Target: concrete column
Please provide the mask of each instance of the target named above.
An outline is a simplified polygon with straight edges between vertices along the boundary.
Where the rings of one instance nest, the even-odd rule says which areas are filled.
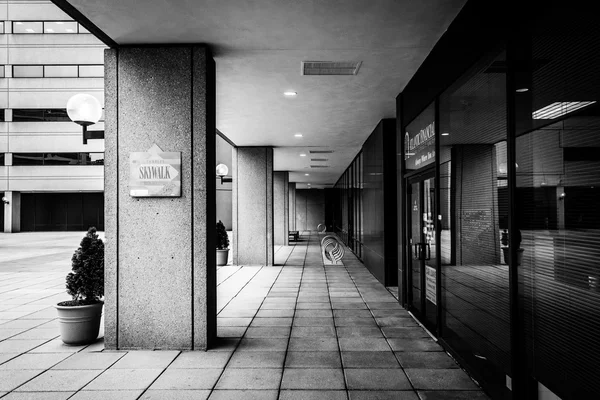
[[[273,203],[274,207],[274,244],[287,246],[289,237],[288,233],[289,229],[289,172],[285,171],[276,171],[273,175],[273,193],[274,199]]]
[[[21,193],[14,191],[6,191],[3,195],[8,203],[3,202],[4,208],[4,233],[15,233],[20,232],[21,226]]]
[[[293,182],[289,184],[289,217],[288,215],[289,223],[289,230],[297,230],[296,227],[296,184],[297,183]]]
[[[112,48],[105,51],[105,230],[106,236],[105,259],[105,347],[109,349],[207,349],[216,337],[215,167],[215,64],[209,49],[203,45],[158,46]],[[129,190],[130,170],[130,153],[147,151],[156,144],[163,152],[181,152],[181,197],[132,197]]]
[[[233,194],[232,198],[233,230],[233,265],[273,265],[273,149],[269,147],[236,147],[233,153]]]

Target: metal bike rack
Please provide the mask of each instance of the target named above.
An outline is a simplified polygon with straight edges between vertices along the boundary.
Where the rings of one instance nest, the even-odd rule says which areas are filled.
[[[334,265],[339,265],[344,255],[345,251],[343,244],[339,240],[338,238],[332,235],[328,235],[323,237],[321,241],[321,245],[323,260]]]

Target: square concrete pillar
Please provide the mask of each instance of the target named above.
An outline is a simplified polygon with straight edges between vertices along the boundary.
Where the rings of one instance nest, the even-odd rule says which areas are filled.
[[[289,192],[288,196],[289,200],[289,213],[288,217],[289,221],[289,230],[297,230],[296,227],[296,184],[296,182],[289,183]]]
[[[274,244],[287,246],[289,237],[289,172],[285,171],[277,171],[273,173],[273,194],[274,198],[273,202],[274,210]]]
[[[216,337],[215,164],[215,65],[208,47],[189,45],[161,47],[157,46],[111,48],[105,52],[105,229],[106,236],[105,257],[105,347],[109,349],[207,349]],[[181,197],[131,197],[130,192],[130,153],[147,151],[156,144],[163,152],[181,152]]]
[[[233,227],[233,265],[273,265],[273,149],[269,147],[236,147],[233,153],[233,186],[232,205]]]
[[[21,222],[21,193],[16,191],[6,191],[3,196],[6,202],[3,201],[4,213],[4,233],[15,233],[20,232]]]

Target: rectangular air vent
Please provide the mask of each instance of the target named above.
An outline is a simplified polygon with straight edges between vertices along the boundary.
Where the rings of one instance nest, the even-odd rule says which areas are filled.
[[[309,153],[314,154],[326,154],[333,153],[333,150],[309,150]]]
[[[329,160],[325,158],[324,158],[311,158],[311,161],[316,162],[324,162]]]
[[[302,75],[357,75],[359,69],[362,63],[361,61],[356,62],[354,61],[344,62],[322,61],[302,61]]]
[[[324,165],[310,165],[311,168],[327,168],[330,166]]]

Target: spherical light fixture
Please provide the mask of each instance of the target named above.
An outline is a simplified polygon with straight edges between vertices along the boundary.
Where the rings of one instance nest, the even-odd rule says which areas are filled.
[[[224,164],[218,164],[216,167],[216,175],[220,177],[225,176],[228,174],[228,167]]]
[[[69,99],[66,107],[69,118],[76,123],[83,126],[89,126],[98,122],[102,114],[102,108],[98,100],[94,97],[88,94],[76,94]]]

